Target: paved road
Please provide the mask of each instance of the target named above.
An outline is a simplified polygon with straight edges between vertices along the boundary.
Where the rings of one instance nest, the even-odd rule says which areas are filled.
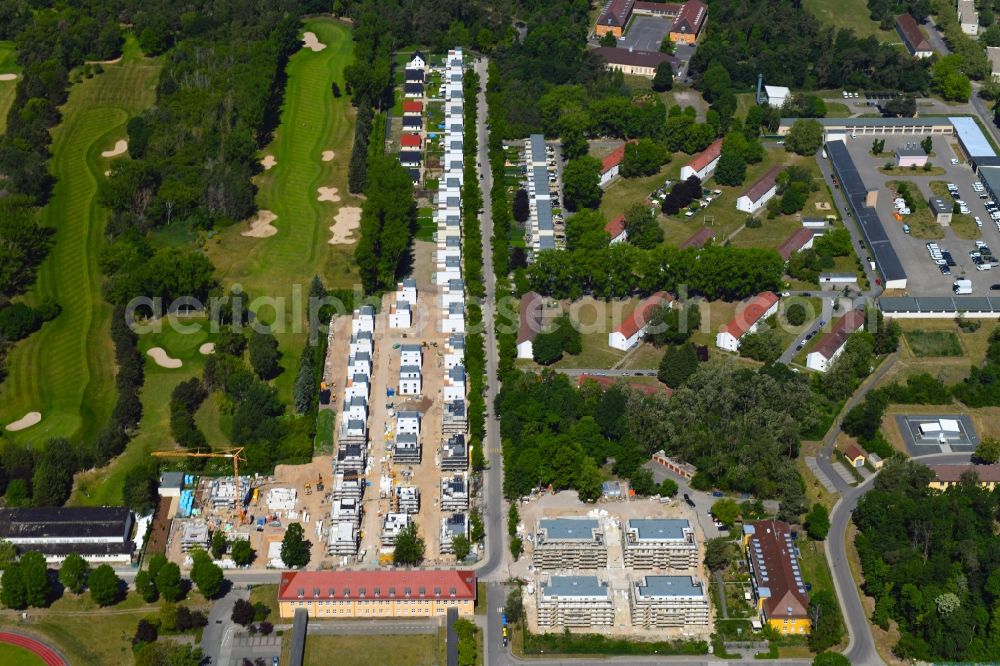
[[[814,335],[821,335],[827,330],[833,318],[833,308],[834,296],[841,292],[835,292],[831,296],[821,298],[821,311],[808,325],[804,326],[802,331],[791,341],[787,348],[778,359],[778,362],[787,365],[791,363],[794,357],[799,351],[798,347],[800,343],[804,346],[806,342],[806,337],[811,333]]]
[[[237,588],[234,584],[224,597],[219,599],[213,604],[208,616],[208,623],[204,629],[200,645],[208,663],[213,664],[228,664],[235,627],[231,620],[232,610],[237,599],[249,597],[249,592],[244,588]],[[272,622],[276,622],[279,618],[269,618]]]

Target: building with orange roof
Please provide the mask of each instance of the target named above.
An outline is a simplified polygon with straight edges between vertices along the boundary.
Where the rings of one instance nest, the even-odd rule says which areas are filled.
[[[650,317],[657,308],[666,305],[672,305],[674,298],[664,290],[654,294],[645,300],[623,320],[621,324],[609,335],[608,343],[610,347],[621,350],[626,351],[636,345],[643,334]]]
[[[608,184],[619,173],[621,164],[624,158],[626,144],[622,144],[602,159],[601,174],[599,184],[602,187]]]
[[[400,139],[401,147],[406,148],[420,148],[422,143],[420,135],[416,134],[403,134]]]
[[[836,322],[828,332],[807,355],[807,368],[821,372],[829,370],[835,360],[842,352],[850,335],[856,331],[864,329],[864,312],[856,309],[847,313]]]
[[[713,173],[720,159],[723,140],[720,138],[715,141],[704,150],[693,157],[690,162],[681,169],[680,174],[681,180],[686,180],[693,175],[704,181]]]
[[[610,244],[616,244],[627,240],[627,234],[625,220],[625,215],[621,214],[606,224],[604,228],[610,237]]]
[[[847,446],[843,452],[845,457],[852,466],[857,468],[864,466],[867,454],[857,443],[852,442]]]
[[[708,6],[698,0],[689,0],[683,4],[671,25],[669,35],[672,42],[676,44],[695,44],[707,18]]]
[[[354,618],[372,619],[387,618],[444,617],[449,608],[457,608],[460,615],[472,618],[476,596],[476,572],[468,570],[336,570],[332,571],[287,571],[282,573],[278,589],[278,601],[281,618],[291,618],[299,608],[305,609],[310,617],[335,619]]]
[[[811,622],[808,612],[809,600],[798,559],[797,549],[787,523],[774,520],[767,520],[745,525],[743,529],[743,542],[746,560],[750,570],[753,599],[762,620],[782,635],[805,635],[811,631]]]
[[[605,8],[600,15],[595,25],[595,32],[596,36],[600,37],[606,34],[610,33],[617,37],[622,37],[625,28],[631,16],[635,4],[635,0],[610,0]]]
[[[742,337],[756,331],[760,323],[777,312],[779,299],[773,292],[767,291],[759,294],[747,303],[745,307],[727,324],[717,334],[716,343],[718,348],[734,352],[738,351]]]
[[[423,111],[423,103],[419,101],[407,100],[403,102],[402,108],[404,115],[421,115]]]

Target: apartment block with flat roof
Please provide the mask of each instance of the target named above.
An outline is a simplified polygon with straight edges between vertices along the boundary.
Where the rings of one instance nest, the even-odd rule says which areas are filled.
[[[607,566],[607,547],[604,534],[598,521],[590,518],[552,518],[539,520],[533,554],[533,564],[540,570],[579,569],[595,569]]]
[[[614,603],[611,589],[606,581],[602,581],[596,576],[551,576],[548,581],[539,584],[537,600],[538,626],[551,627],[587,628],[597,626],[614,626]]]
[[[697,543],[690,522],[685,519],[668,519],[648,518],[646,519],[629,519],[623,528],[623,551],[625,566],[634,569],[660,569],[664,568],[685,569],[698,567]]]
[[[709,617],[709,606],[708,597],[703,582],[691,576],[657,576],[647,575],[632,581],[629,588],[629,597],[632,625],[636,627],[655,628],[680,627],[703,627],[708,625]]]

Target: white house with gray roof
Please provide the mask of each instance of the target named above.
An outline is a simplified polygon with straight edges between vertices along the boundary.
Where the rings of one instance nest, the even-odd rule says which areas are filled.
[[[399,378],[399,391],[400,395],[419,395],[422,390],[422,376],[419,366],[406,365],[400,367]]]
[[[448,370],[445,379],[443,390],[443,398],[445,402],[456,400],[465,400],[465,394],[466,375],[464,365],[456,365]]]

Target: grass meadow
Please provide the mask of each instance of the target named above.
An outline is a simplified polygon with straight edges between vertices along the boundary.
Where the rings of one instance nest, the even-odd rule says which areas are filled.
[[[6,81],[0,81],[0,136],[5,132],[8,112],[14,100],[17,79]],[[15,63],[14,43],[10,41],[0,41],[0,74],[19,73],[20,69]]]
[[[34,306],[47,297],[55,299],[63,308],[60,316],[14,347],[8,359],[9,375],[0,390],[0,423],[10,422],[30,411],[42,412],[41,424],[7,436],[12,440],[38,442],[53,436],[92,441],[109,416],[115,399],[113,346],[109,334],[110,307],[100,293],[101,276],[97,264],[107,214],[96,202],[97,185],[112,160],[101,156],[101,152],[112,148],[117,140],[124,138],[126,120],[153,103],[159,63],[142,57],[131,42],[121,63],[105,66],[105,72],[74,86],[63,109],[63,122],[53,130],[53,157],[49,165],[57,180],[51,200],[41,213],[43,224],[56,229],[54,248],[39,270],[36,284],[25,300]]]
[[[330,86],[334,81],[344,90],[343,67],[351,62],[353,46],[349,29],[329,19],[317,19],[306,22],[302,30],[314,32],[326,48],[318,53],[304,48],[290,58],[286,91],[280,125],[271,144],[262,151],[262,155],[274,155],[278,164],[258,177],[258,207],[275,212],[277,235],[263,239],[242,237],[245,225],[234,225],[208,242],[208,253],[226,287],[239,282],[250,295],[289,299],[292,295],[292,285],[299,284],[306,295],[313,275],[320,275],[329,288],[351,288],[358,280],[352,256],[353,245],[329,245],[335,213],[343,206],[360,206],[360,200],[347,194],[347,172],[353,138],[354,112],[346,95],[335,100]],[[292,385],[305,339],[304,334],[291,332],[291,321],[286,318],[287,332],[278,334],[284,372],[274,381],[282,400],[290,403]],[[318,187],[336,187],[340,202],[317,202]],[[324,150],[334,150],[334,160],[325,162],[320,159]]]

